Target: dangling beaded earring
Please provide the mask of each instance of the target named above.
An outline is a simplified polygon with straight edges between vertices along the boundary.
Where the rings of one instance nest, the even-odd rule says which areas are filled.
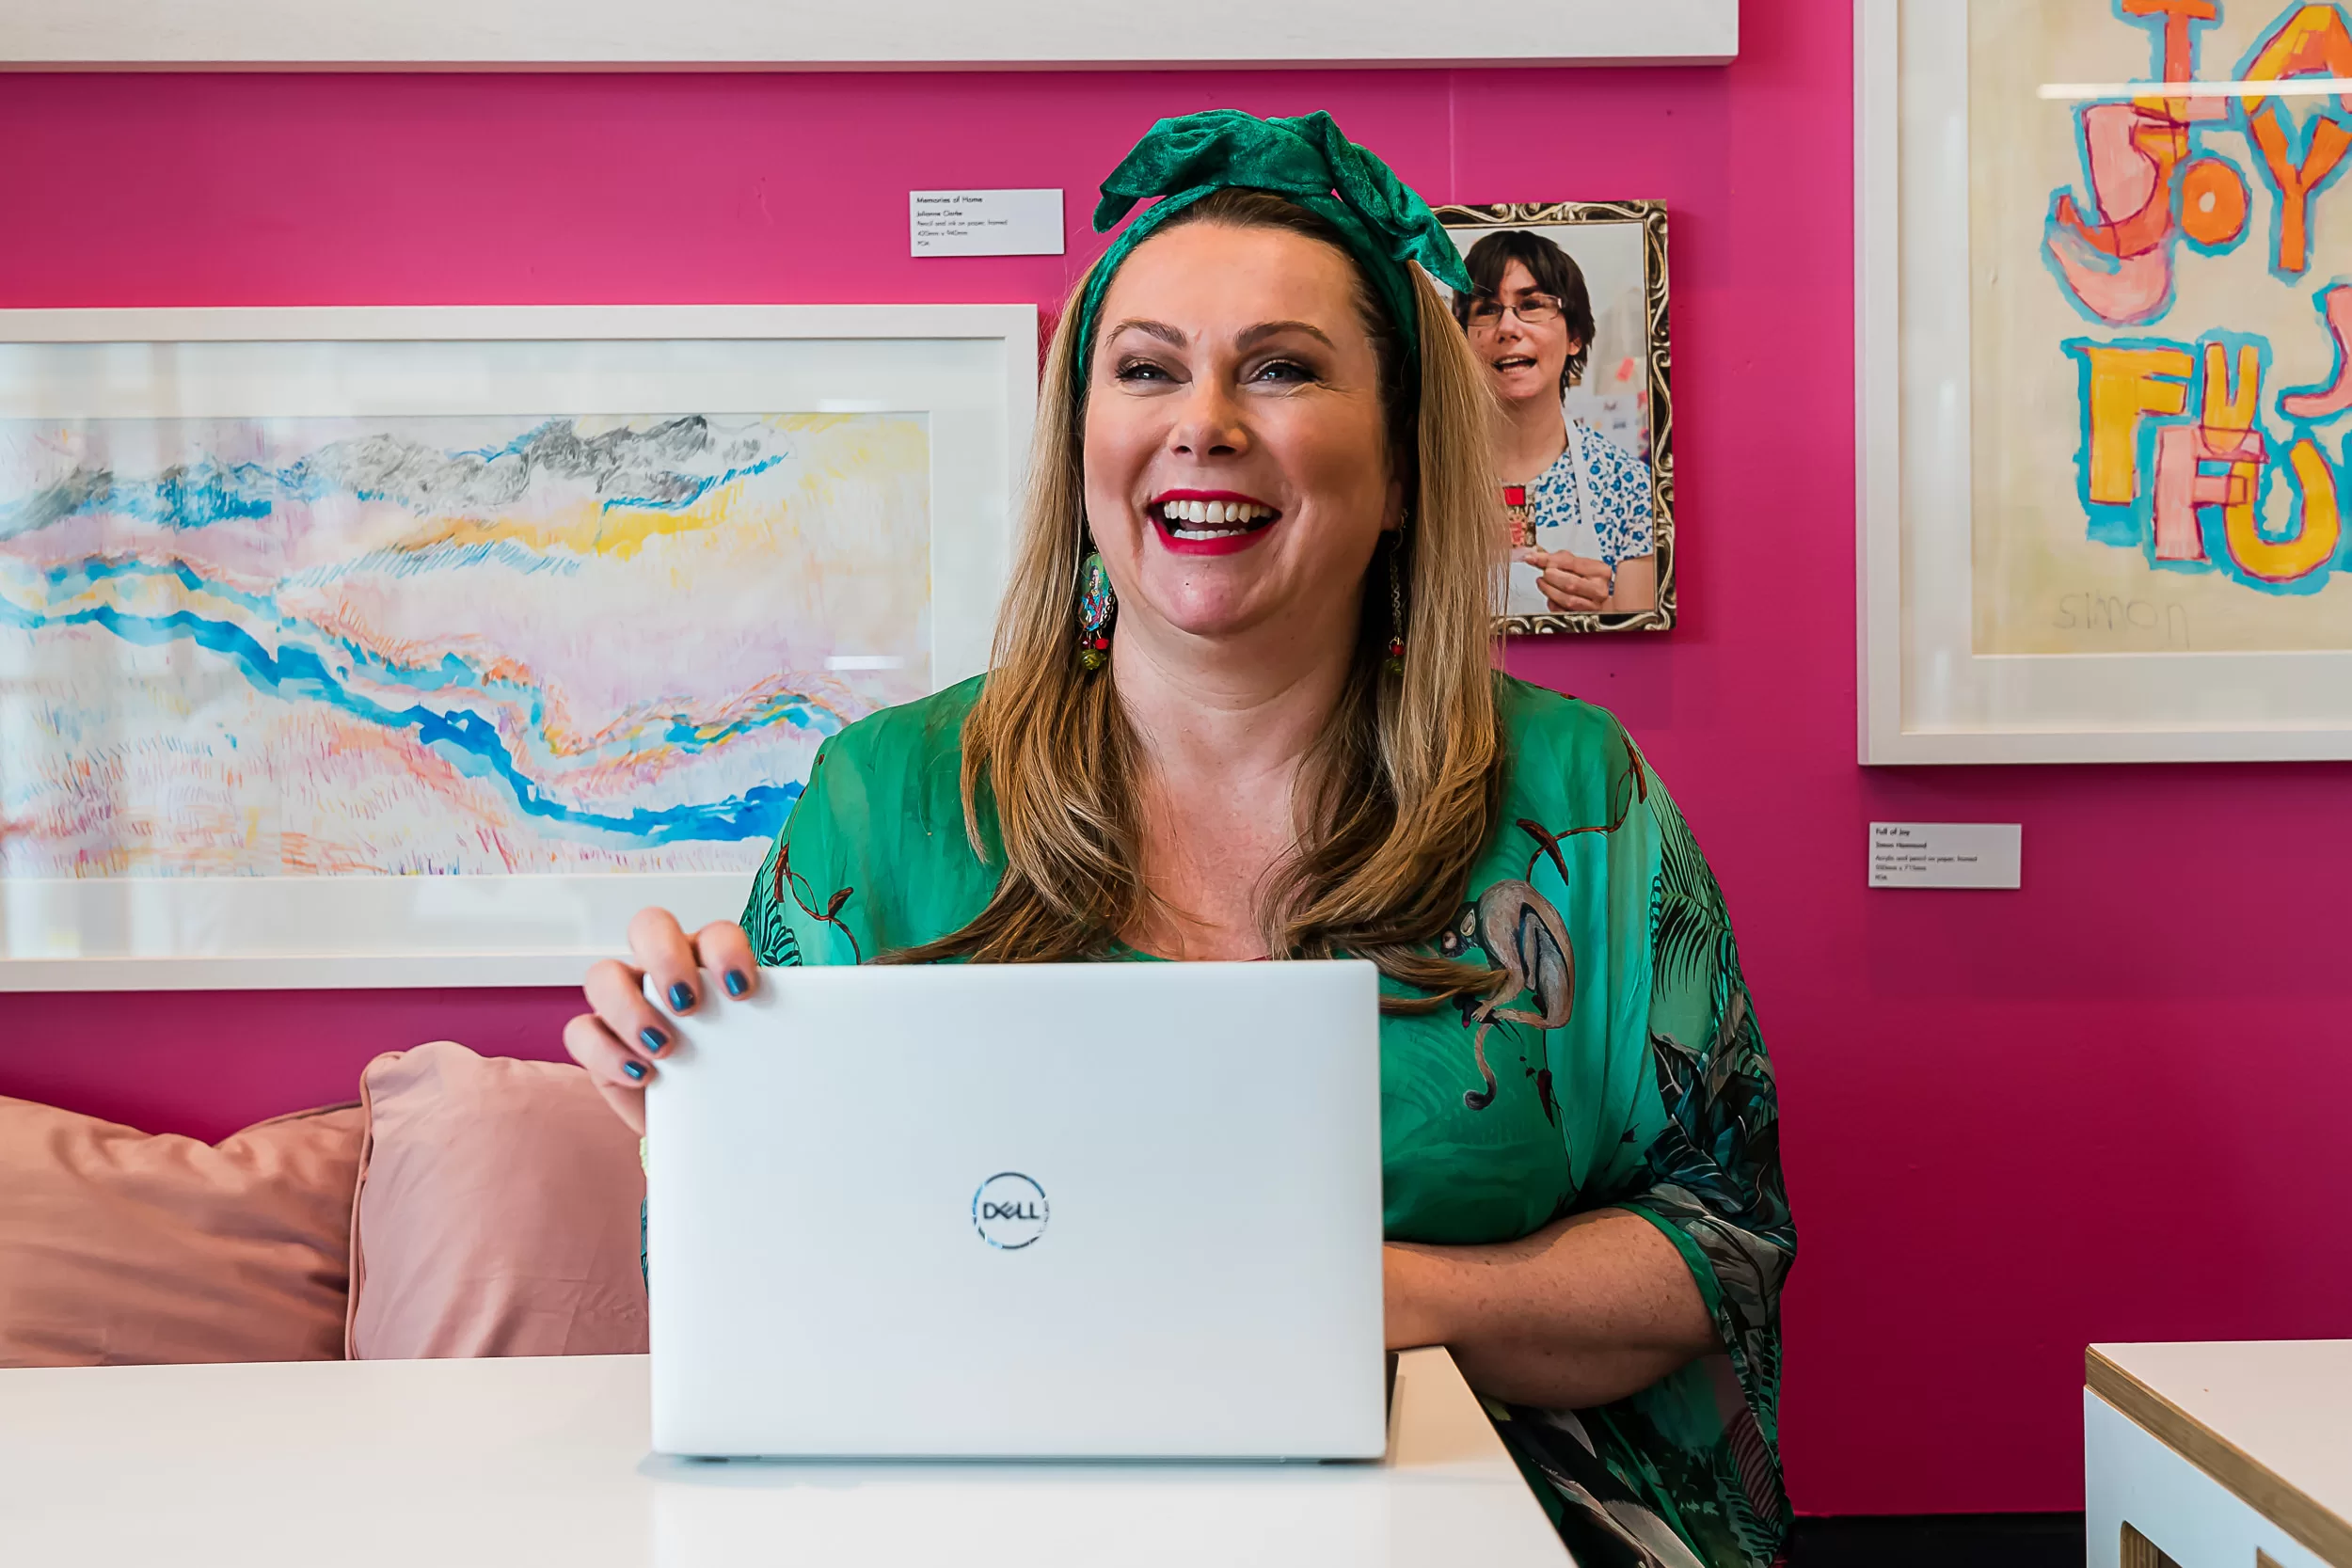
[[[1082,629],[1079,643],[1079,662],[1088,673],[1098,672],[1107,663],[1111,625],[1118,608],[1115,594],[1098,553],[1089,553],[1080,573],[1079,609]]]
[[[1388,565],[1392,630],[1384,665],[1386,673],[1391,676],[1401,676],[1405,669],[1405,628],[1399,560],[1404,547],[1405,533],[1401,528],[1391,538],[1388,552]]]

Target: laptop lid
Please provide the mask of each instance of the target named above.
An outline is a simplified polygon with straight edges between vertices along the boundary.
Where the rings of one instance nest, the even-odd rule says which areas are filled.
[[[1366,962],[813,967],[764,972],[752,998],[731,1002],[711,983],[648,1091],[648,1214],[654,1447],[668,1453],[819,1457],[1370,1458],[1386,1445],[1376,971]]]

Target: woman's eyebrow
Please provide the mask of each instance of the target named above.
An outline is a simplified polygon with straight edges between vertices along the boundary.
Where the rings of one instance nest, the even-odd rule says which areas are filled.
[[[1237,345],[1247,348],[1268,338],[1289,332],[1302,333],[1331,348],[1337,347],[1325,332],[1309,323],[1294,320],[1262,323],[1244,331],[1237,339]]]
[[[1130,319],[1120,323],[1111,330],[1110,337],[1115,338],[1131,330],[1137,331],[1179,348],[1185,346],[1188,341],[1186,335],[1178,328],[1160,322],[1142,319]]]

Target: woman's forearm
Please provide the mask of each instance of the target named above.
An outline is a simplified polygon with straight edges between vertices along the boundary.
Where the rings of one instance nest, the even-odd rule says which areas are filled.
[[[1474,1389],[1510,1402],[1582,1409],[1627,1397],[1720,1345],[1690,1268],[1675,1246],[1645,1219],[1622,1210],[1604,1209],[1567,1217],[1518,1242],[1475,1247],[1391,1243],[1386,1253],[1390,1346],[1445,1344]]]
[[[1656,560],[1653,555],[1627,558],[1616,564],[1613,592],[1600,609],[1602,613],[1625,613],[1649,610],[1656,608]]]

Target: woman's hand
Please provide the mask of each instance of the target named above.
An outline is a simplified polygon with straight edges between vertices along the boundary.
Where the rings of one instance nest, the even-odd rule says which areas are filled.
[[[1528,562],[1539,569],[1538,587],[1556,612],[1587,613],[1601,611],[1613,592],[1613,570],[1605,561],[1578,557],[1565,551],[1545,552],[1535,549],[1528,553]]]
[[[642,1134],[644,1129],[644,1088],[658,1069],[655,1065],[675,1045],[664,1017],[644,997],[644,983],[649,975],[678,1015],[688,1015],[703,1001],[701,970],[717,976],[731,996],[747,996],[756,984],[757,967],[746,933],[734,922],[714,922],[689,937],[669,911],[646,907],[631,922],[628,936],[633,964],[604,959],[590,969],[583,988],[593,1012],[571,1019],[563,1035],[567,1053],[586,1070],[600,1094],[628,1126]]]

